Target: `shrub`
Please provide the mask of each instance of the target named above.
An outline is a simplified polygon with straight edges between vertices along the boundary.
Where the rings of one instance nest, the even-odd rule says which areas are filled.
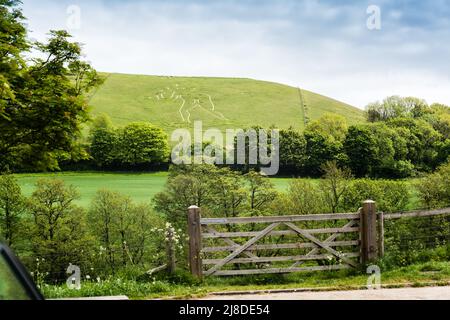
[[[99,190],[92,203],[88,214],[89,230],[96,240],[96,246],[101,248],[100,253],[96,260],[97,268],[101,275],[110,272],[114,273],[123,269],[131,267],[136,270],[129,270],[130,274],[142,272],[142,267],[154,263],[161,263],[164,257],[164,241],[163,220],[157,215],[152,210],[148,205],[136,205],[129,197],[113,192],[106,190]]]
[[[13,176],[9,174],[0,175],[0,236],[3,237],[7,245],[15,248],[17,243],[23,238],[24,224],[24,216],[26,209],[26,200],[22,193],[17,181]]]
[[[168,162],[169,150],[166,134],[162,130],[148,123],[131,123],[122,130],[121,129],[119,155],[119,161],[124,164],[130,166],[151,165],[159,165],[159,164]]]
[[[112,129],[99,128],[94,131],[91,136],[91,140],[90,153],[95,162],[98,167],[109,167],[113,165],[118,159],[119,136],[118,132]]]
[[[425,207],[430,208],[434,208],[442,206],[446,206],[450,205],[450,162],[447,164],[442,166],[434,173],[419,181],[416,185],[419,195],[421,202]]]
[[[315,214],[324,212],[326,207],[321,196],[319,188],[317,187],[310,181],[301,179],[297,179],[290,182],[288,191],[279,195],[272,205],[272,211],[284,215],[300,215]]]
[[[448,243],[448,232],[450,224],[449,218],[444,216],[438,216],[434,217],[427,217],[386,221],[385,228],[385,238],[386,256],[384,260],[389,267],[412,265],[410,264],[434,261],[448,261],[450,258],[450,247]]]
[[[87,236],[85,220],[85,213],[83,209],[75,205],[74,202],[78,197],[78,192],[74,187],[65,185],[64,181],[58,180],[42,179],[37,182],[37,188],[33,193],[31,198],[29,207],[34,219],[34,223],[32,229],[32,252],[37,264],[35,269],[33,265],[29,265],[31,270],[35,270],[48,276],[47,278],[53,281],[61,281],[67,278],[65,273],[68,266],[73,263],[86,268],[89,263],[90,238]]]
[[[166,135],[163,130],[148,123],[132,123],[123,128],[117,129],[110,127],[106,127],[101,126],[95,129],[91,132],[90,139],[91,144],[90,151],[92,157],[97,166],[110,168],[135,169],[159,166],[168,162],[169,152],[168,140]]]
[[[346,210],[354,212],[360,208],[363,201],[368,200],[372,200],[376,201],[378,210],[388,212],[397,212],[405,210],[409,202],[409,190],[407,184],[404,182],[385,180],[358,179],[353,181],[347,190],[343,197],[343,206]]]

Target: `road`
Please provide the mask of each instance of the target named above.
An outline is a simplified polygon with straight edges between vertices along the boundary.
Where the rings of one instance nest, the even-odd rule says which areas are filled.
[[[214,296],[205,297],[203,300],[450,300],[450,286],[445,287],[406,288],[394,289],[368,290],[344,291],[312,292],[275,293],[269,294],[234,295]]]

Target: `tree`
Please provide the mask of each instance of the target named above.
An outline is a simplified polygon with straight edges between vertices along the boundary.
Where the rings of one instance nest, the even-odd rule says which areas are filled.
[[[155,234],[151,231],[164,227],[164,219],[155,213],[149,205],[145,204],[139,204],[135,205],[133,204],[130,209],[129,220],[130,218],[129,231],[126,240],[127,251],[129,252],[130,260],[134,265],[144,264],[154,260],[153,257],[158,254],[164,249],[165,243],[159,241],[155,241]],[[162,234],[156,234],[157,238],[160,236],[165,236]]]
[[[319,189],[308,180],[296,179],[291,181],[287,192],[280,194],[271,206],[272,211],[278,212],[282,215],[301,215],[316,214],[324,212],[325,208]]]
[[[26,198],[21,194],[21,189],[16,180],[12,175],[8,174],[0,175],[0,233],[9,247],[14,248],[18,241],[20,236],[23,231],[24,224],[23,222],[26,211]]]
[[[450,106],[435,103],[430,106],[432,111],[426,119],[433,127],[437,131],[441,134],[444,140],[450,140]]]
[[[75,205],[75,201],[79,196],[77,190],[72,186],[66,186],[62,180],[58,180],[42,179],[37,182],[36,189],[31,196],[29,208],[34,218],[32,242],[32,248],[35,255],[38,259],[44,259],[45,263],[45,268],[52,280],[64,280],[67,267],[72,263],[81,267],[86,265],[88,262],[90,246],[90,239],[86,236],[85,213],[83,209]]]
[[[247,194],[245,188],[244,182],[240,173],[232,171],[227,168],[217,170],[213,179],[210,181],[209,186],[211,193],[211,200],[210,205],[212,212],[219,216],[226,217],[237,217],[242,211],[246,200]]]
[[[344,142],[344,150],[348,157],[349,161],[348,165],[354,174],[360,177],[369,174],[374,163],[374,159],[373,157],[376,152],[374,138],[372,133],[368,127],[363,125],[358,126],[351,126]]]
[[[341,144],[344,140],[348,130],[348,126],[346,118],[342,116],[335,114],[327,113],[320,118],[308,124],[306,128],[306,132],[315,132],[319,133],[328,138],[332,142]]]
[[[148,123],[133,123],[128,125],[121,131],[120,138],[119,158],[122,163],[129,166],[152,165],[158,165],[167,162],[169,154],[169,149],[167,140],[167,136],[162,129],[155,127]]]
[[[394,128],[403,128],[404,137],[407,142],[408,156],[408,160],[410,160],[419,171],[431,171],[437,167],[438,153],[439,146],[442,140],[442,135],[433,128],[431,124],[422,119],[404,118],[397,118],[387,122],[387,126]]]
[[[164,190],[156,195],[153,199],[155,210],[166,215],[168,221],[178,228],[185,229],[186,221],[186,214],[187,210],[190,206],[195,205],[203,209],[203,214],[208,214],[207,207],[209,203],[212,191],[210,185],[215,176],[216,168],[214,165],[190,165],[188,166],[171,166],[169,173],[169,177]]]
[[[16,101],[14,83],[16,82],[20,72],[25,67],[25,62],[21,54],[29,49],[29,44],[27,41],[27,33],[24,24],[25,19],[20,9],[18,10],[19,0],[1,0],[0,3],[0,86],[0,118],[6,119],[5,109],[10,103]]]
[[[125,206],[129,203],[129,199],[112,192],[105,190],[99,190],[97,193],[90,207],[88,214],[88,219],[90,228],[93,234],[104,249],[106,256],[107,264],[113,273],[116,271],[117,265],[116,259],[117,243],[116,230],[117,224],[116,220],[118,215],[122,215]]]
[[[203,216],[224,217],[232,217],[261,214],[267,212],[269,204],[277,195],[272,184],[269,179],[253,171],[245,175],[237,171],[233,171],[228,168],[218,168],[213,165],[191,165],[187,166],[173,166],[170,170],[168,181],[163,191],[154,197],[155,210],[165,215],[170,223],[176,227],[185,230],[187,220],[186,213],[191,204],[201,207]]]
[[[373,164],[371,171],[371,176],[375,177],[406,178],[412,175],[414,170],[414,166],[408,157],[408,144],[407,137],[410,133],[407,129],[400,127],[396,127],[392,128],[387,126],[386,123],[381,122],[368,125],[373,137],[374,145],[374,152],[372,156]]]
[[[272,201],[277,197],[277,193],[273,184],[269,179],[254,171],[250,171],[249,173],[244,175],[244,179],[246,180],[247,184],[247,188],[249,196],[249,208],[252,215],[258,215],[262,212],[266,212],[268,207]]]
[[[263,166],[262,163],[270,159],[272,154],[277,150],[277,146],[273,144],[275,136],[279,136],[278,131],[273,126],[268,129],[265,129],[260,126],[255,126],[242,130],[238,131],[234,140],[234,147],[229,155],[235,158],[238,164],[233,167],[245,173],[247,173],[253,170],[260,171]],[[261,152],[263,150],[266,152]],[[267,152],[267,154],[263,153]]]
[[[119,193],[106,190],[99,190],[91,204],[88,216],[89,226],[91,231],[98,243],[103,249],[105,256],[104,261],[106,265],[100,266],[104,269],[109,269],[114,273],[120,269],[129,265],[138,265],[143,263],[150,249],[159,248],[159,244],[154,244],[150,243],[152,233],[151,229],[157,227],[162,228],[162,221],[152,211],[148,205],[136,205],[130,198]]]
[[[49,40],[45,43],[29,43],[26,39],[26,32],[21,11],[17,7],[21,2],[12,0],[0,1],[0,34],[2,41],[0,48],[0,67],[1,71],[0,82],[2,89],[0,95],[0,167],[9,166],[12,170],[26,169],[41,170],[58,168],[58,157],[61,153],[72,154],[78,147],[77,141],[81,131],[81,124],[88,120],[87,103],[84,95],[102,82],[100,78],[92,67],[81,60],[82,56],[80,44],[70,41],[70,35],[64,31],[51,31]],[[40,58],[34,58],[28,63],[22,58],[30,47]]]
[[[430,108],[424,100],[412,97],[407,97],[405,98],[397,96],[392,96],[387,98],[380,103],[380,102],[371,103],[366,107],[368,120],[370,122],[386,121],[391,119],[408,117],[415,118],[419,118],[423,117],[426,113],[430,112]]]
[[[306,141],[304,135],[297,131],[292,128],[285,130],[280,130],[280,166],[282,171],[287,173],[298,172],[304,167],[306,159]]]
[[[342,198],[351,183],[352,175],[350,170],[346,168],[339,168],[336,161],[331,161],[333,162],[328,162],[323,165],[322,168],[324,175],[320,182],[320,189],[325,202],[332,213],[337,213],[341,205]]]
[[[362,202],[369,199],[377,202],[377,207],[380,211],[387,212],[400,212],[406,210],[410,203],[410,198],[409,185],[403,181],[360,179],[353,179],[343,196],[342,201],[342,209],[348,212],[356,212],[361,206]]]
[[[438,151],[439,151],[437,159],[437,163],[439,164],[443,164],[449,161],[450,159],[450,139],[448,139],[441,143]]]
[[[320,168],[323,163],[330,161],[337,160],[341,151],[341,146],[322,134],[323,133],[317,132],[305,132],[306,146],[306,157],[307,155],[305,166],[306,174],[310,176],[316,176],[320,175]]]
[[[429,175],[423,179],[420,180],[416,185],[416,187],[419,192],[419,197],[423,205],[424,205],[428,208],[446,207],[450,205],[450,162],[444,165],[443,165],[434,173]]]
[[[111,119],[108,114],[103,113],[101,113],[95,117],[91,124],[89,131],[90,133],[89,135],[91,138],[94,132],[100,129],[109,130],[115,129],[113,123]]]
[[[100,128],[95,129],[91,134],[90,140],[90,154],[98,167],[110,167],[120,163],[118,163],[119,159],[120,136],[118,131],[110,128]]]

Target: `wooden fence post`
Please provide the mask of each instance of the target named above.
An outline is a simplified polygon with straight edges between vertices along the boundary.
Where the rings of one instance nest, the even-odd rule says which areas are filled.
[[[361,261],[363,265],[376,261],[378,257],[377,227],[377,221],[376,204],[373,200],[368,200],[363,203],[363,207],[361,211]]]
[[[384,213],[382,212],[381,211],[378,215],[378,255],[380,259],[384,257],[385,252],[384,243]]]
[[[201,211],[199,207],[195,206],[191,206],[188,210],[188,223],[189,245],[189,262],[191,274],[199,278],[203,277],[202,261],[201,256],[202,245],[201,232],[202,232],[200,218],[201,220]]]

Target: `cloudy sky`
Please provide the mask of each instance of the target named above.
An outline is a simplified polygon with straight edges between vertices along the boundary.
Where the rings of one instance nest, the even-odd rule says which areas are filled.
[[[423,1],[419,0],[227,0],[121,0],[22,0],[32,38],[43,40],[50,29],[68,29],[84,47],[87,58],[99,71],[156,75],[243,77],[285,83],[326,95],[362,108],[368,103],[391,95],[416,96],[424,98],[429,102],[439,102],[450,104],[450,0]],[[381,29],[369,30],[367,20],[374,22],[371,11],[367,13],[369,5],[381,8]]]

